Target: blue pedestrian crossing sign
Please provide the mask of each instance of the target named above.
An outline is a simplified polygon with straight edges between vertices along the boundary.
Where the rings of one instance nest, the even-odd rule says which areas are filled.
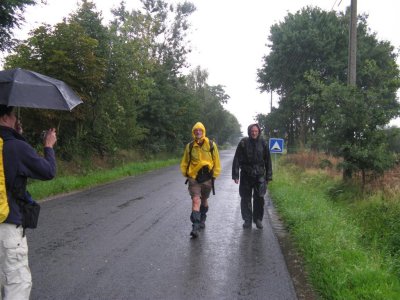
[[[269,145],[270,153],[283,153],[284,147],[284,140],[281,138],[270,138],[269,141]]]

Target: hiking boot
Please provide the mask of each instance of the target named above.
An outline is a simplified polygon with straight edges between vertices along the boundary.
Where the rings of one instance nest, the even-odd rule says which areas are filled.
[[[190,233],[191,237],[194,239],[198,237],[199,236],[200,224],[198,223],[194,223],[192,226],[192,231]]]
[[[243,228],[247,229],[252,227],[251,221],[247,221],[247,219],[243,224]]]
[[[262,229],[263,228],[262,221],[260,220],[256,220],[255,222],[256,226],[258,229]]]
[[[205,227],[205,219],[206,218],[200,220],[200,229],[204,229]]]
[[[199,231],[195,229],[193,229],[190,233],[191,237],[194,239],[198,237],[199,235]]]
[[[205,228],[206,216],[207,218],[206,214],[201,214],[200,219],[200,225],[199,223],[200,229],[204,229]]]
[[[196,211],[192,211],[190,218],[193,224],[192,225],[192,230],[190,234],[192,238],[196,238],[199,236],[200,222],[200,212]]]

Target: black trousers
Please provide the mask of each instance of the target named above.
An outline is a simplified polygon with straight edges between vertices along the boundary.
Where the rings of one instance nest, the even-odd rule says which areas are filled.
[[[247,221],[251,221],[262,220],[264,215],[264,203],[265,205],[264,197],[266,193],[266,187],[267,189],[266,181],[264,176],[260,177],[255,177],[247,176],[242,173],[240,177],[239,193],[241,198],[241,212],[243,220]],[[253,206],[252,203],[252,197],[253,199]]]

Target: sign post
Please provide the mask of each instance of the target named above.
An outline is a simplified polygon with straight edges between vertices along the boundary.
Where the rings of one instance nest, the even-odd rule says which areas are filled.
[[[270,138],[269,141],[269,147],[270,153],[274,153],[274,164],[276,167],[276,155],[277,153],[282,154],[284,149],[284,139],[280,138]]]

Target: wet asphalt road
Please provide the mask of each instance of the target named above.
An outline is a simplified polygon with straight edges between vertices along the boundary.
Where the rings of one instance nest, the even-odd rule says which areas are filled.
[[[30,263],[33,279],[31,299],[269,299],[296,299],[295,291],[276,237],[272,230],[266,206],[263,230],[242,228],[238,187],[231,179],[231,166],[233,151],[221,151],[221,160],[223,172],[216,182],[216,194],[209,199],[210,206],[206,226],[197,240],[190,239],[191,224],[189,218],[191,210],[191,202],[178,166],[173,166],[139,176],[127,178],[110,184],[43,202],[38,229],[28,231]]]

